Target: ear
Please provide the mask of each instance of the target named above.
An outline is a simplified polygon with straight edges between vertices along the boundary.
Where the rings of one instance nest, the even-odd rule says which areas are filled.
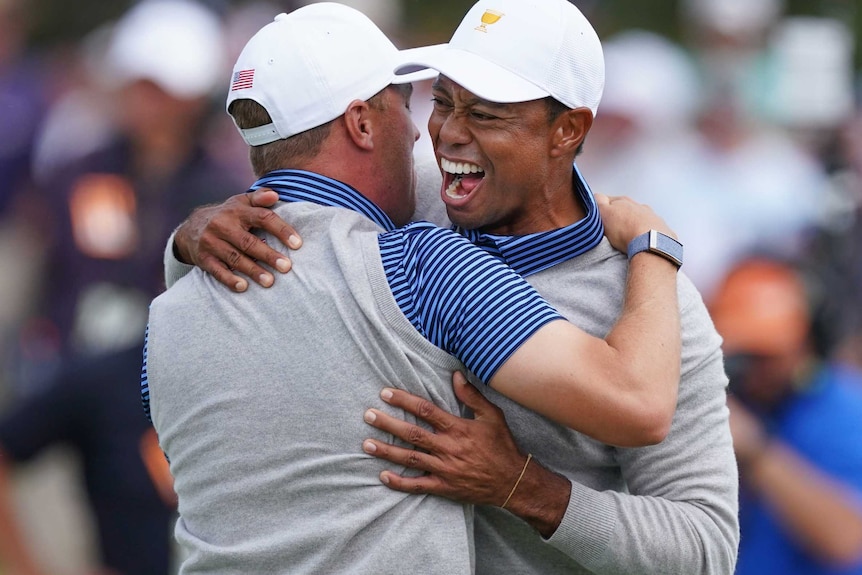
[[[373,118],[371,113],[371,109],[367,102],[359,100],[354,100],[348,106],[343,117],[346,131],[349,137],[356,146],[365,150],[369,150],[373,149]]]
[[[566,111],[558,116],[553,123],[551,132],[550,153],[553,157],[569,156],[574,157],[579,147],[584,140],[592,125],[593,117],[590,109],[582,107]]]

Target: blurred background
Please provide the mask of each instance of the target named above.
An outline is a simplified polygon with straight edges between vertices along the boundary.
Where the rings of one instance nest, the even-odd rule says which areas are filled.
[[[194,207],[243,191],[252,178],[244,145],[222,107],[232,64],[246,40],[276,14],[310,2],[294,1],[165,0],[121,1],[0,0],[0,311],[0,574],[170,573],[177,560],[169,544],[173,507],[170,486],[137,399],[142,338],[149,301],[162,290],[162,254],[167,236]],[[655,207],[686,243],[686,271],[712,306],[732,270],[754,256],[790,266],[805,285],[805,338],[816,361],[842,366],[855,374],[862,364],[862,119],[859,45],[862,38],[862,4],[853,0],[575,0],[604,40],[607,74],[605,94],[578,164],[595,192],[630,196]],[[402,48],[446,41],[472,2],[468,0],[357,0],[345,2],[365,12]],[[423,132],[416,153],[431,150],[424,125],[430,105],[424,84],[414,95],[414,118]],[[850,467],[855,475],[840,478],[862,501],[862,467]],[[774,409],[757,411],[764,429],[777,425]],[[139,555],[166,554],[163,565],[141,566]],[[842,461],[862,461],[862,441]],[[118,554],[139,562],[139,572],[124,566]]]

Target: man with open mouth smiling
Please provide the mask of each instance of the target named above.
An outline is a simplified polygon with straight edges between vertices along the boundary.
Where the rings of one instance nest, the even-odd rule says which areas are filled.
[[[484,386],[480,396],[472,387],[456,388],[457,397],[474,413],[474,419],[456,417],[398,390],[387,402],[433,424],[436,434],[376,411],[372,425],[416,445],[415,451],[369,439],[362,445],[368,453],[427,473],[418,477],[403,477],[385,470],[380,479],[393,490],[441,495],[461,502],[476,503],[476,573],[642,573],[724,575],[734,572],[738,541],[738,478],[728,423],[725,373],[719,339],[699,294],[688,279],[680,273],[678,294],[682,335],[681,375],[677,411],[666,440],[649,448],[621,448],[600,443],[524,409]],[[433,87],[434,108],[428,125],[443,180],[438,192],[450,219],[464,235],[511,266],[569,319],[592,334],[607,334],[622,311],[628,260],[603,239],[595,199],[574,163],[598,108],[605,76],[599,37],[581,13],[566,0],[481,0],[468,12],[448,44],[415,50],[415,68],[429,67],[441,72]],[[191,219],[175,236],[181,254],[195,254],[188,261],[224,260],[262,285],[272,285],[273,276],[252,258],[282,270],[285,256],[257,243],[248,243],[244,228],[262,226],[286,242],[294,230],[257,210],[272,197],[261,193],[234,200],[217,216],[223,231]],[[629,257],[645,249],[679,263],[678,245],[663,237],[643,237],[631,243]],[[487,491],[512,489],[505,509],[487,504]],[[169,281],[183,271],[170,244],[166,257]],[[524,462],[525,453],[531,454],[519,477],[499,476],[514,461]],[[222,265],[216,276],[230,287],[242,280]],[[217,238],[218,248],[204,254],[200,237]]]

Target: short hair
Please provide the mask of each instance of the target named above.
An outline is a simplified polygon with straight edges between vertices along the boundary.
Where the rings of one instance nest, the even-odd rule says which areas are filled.
[[[258,177],[275,170],[293,167],[303,160],[314,157],[320,150],[322,144],[330,133],[331,121],[285,139],[280,139],[273,142],[258,146],[250,146],[249,151],[249,157],[254,173]],[[228,111],[240,129],[249,129],[265,125],[272,122],[270,115],[262,105],[252,99],[237,99],[230,104]]]
[[[330,133],[333,120],[290,137],[259,146],[252,146],[249,150],[249,157],[255,176],[260,177],[274,170],[296,167],[303,161],[314,157],[320,152],[322,145]],[[272,123],[271,116],[262,105],[252,99],[237,99],[230,104],[228,111],[240,129],[248,129]],[[385,109],[385,102],[380,91],[366,101],[370,106],[379,110]]]

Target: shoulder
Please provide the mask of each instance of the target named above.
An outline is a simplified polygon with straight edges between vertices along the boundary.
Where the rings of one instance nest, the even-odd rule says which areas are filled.
[[[437,254],[442,255],[452,253],[468,253],[485,254],[482,250],[473,245],[468,239],[450,229],[442,228],[432,223],[424,221],[410,223],[398,229],[380,235],[380,242],[381,246],[400,244],[406,247],[415,253],[423,253],[427,255]]]

